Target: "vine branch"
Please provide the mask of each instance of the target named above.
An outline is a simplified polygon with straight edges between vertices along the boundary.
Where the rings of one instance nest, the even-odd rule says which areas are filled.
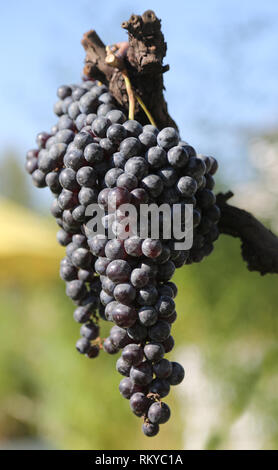
[[[278,273],[278,237],[275,235],[250,213],[244,210],[226,203],[234,195],[231,191],[224,194],[220,192],[217,196],[217,203],[221,210],[221,218],[219,224],[220,233],[240,238],[241,242],[241,250],[243,259],[247,262],[247,266],[250,271],[258,271],[263,275],[269,273]]]

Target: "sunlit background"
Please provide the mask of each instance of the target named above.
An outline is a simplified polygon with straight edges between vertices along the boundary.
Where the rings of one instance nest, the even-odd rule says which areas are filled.
[[[142,436],[140,419],[131,414],[128,403],[118,392],[119,375],[115,370],[115,359],[102,354],[98,360],[90,361],[77,354],[74,346],[79,334],[79,327],[72,318],[73,306],[66,297],[63,284],[59,279],[59,262],[65,251],[56,244],[57,228],[47,213],[51,198],[47,190],[35,190],[24,172],[25,152],[34,146],[36,134],[56,123],[53,109],[58,85],[79,81],[85,55],[80,43],[83,33],[93,27],[107,44],[125,40],[126,34],[119,25],[133,13],[142,13],[151,7],[161,19],[168,47],[165,63],[170,63],[170,71],[165,75],[166,95],[170,112],[178,124],[183,138],[190,142],[202,153],[213,154],[219,161],[218,187],[235,191],[234,203],[251,210],[278,234],[278,57],[277,53],[278,3],[274,0],[233,0],[139,1],[123,0],[103,2],[92,0],[11,1],[1,4],[0,37],[2,46],[0,82],[0,312],[0,448],[109,449],[278,449],[278,309],[278,278],[248,272],[241,259],[239,241],[222,236],[211,256],[200,265],[185,267],[174,276],[179,288],[177,303],[179,318],[173,327],[177,346],[170,356],[184,365],[186,372],[185,382],[173,390],[167,401],[172,409],[172,420],[162,427],[159,436],[149,439]]]

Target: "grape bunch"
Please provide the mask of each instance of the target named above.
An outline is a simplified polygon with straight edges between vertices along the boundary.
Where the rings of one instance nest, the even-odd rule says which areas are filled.
[[[130,401],[130,408],[136,416],[143,417],[143,431],[146,436],[156,436],[161,425],[170,419],[170,408],[162,399],[169,395],[170,387],[180,384],[185,376],[183,366],[164,357],[175,347],[170,328],[177,318],[175,303],[177,288],[171,280],[176,268],[199,261],[212,252],[214,242],[218,237],[217,225],[220,215],[213,190],[217,161],[212,157],[197,155],[193,147],[180,139],[178,132],[170,126],[159,131],[154,125],[143,125],[134,120],[128,120],[105,86],[92,80],[84,80],[79,85],[61,86],[57,93],[59,99],[53,109],[59,120],[49,133],[43,132],[37,135],[37,149],[27,152],[26,169],[39,189],[48,186],[54,197],[51,212],[60,228],[57,235],[58,242],[66,248],[66,257],[61,261],[60,276],[66,283],[66,293],[75,304],[74,319],[81,324],[81,337],[76,344],[77,350],[89,358],[96,358],[102,350],[112,355],[122,352],[116,363],[116,369],[124,377],[119,384],[120,394]],[[169,239],[163,239],[161,223],[158,219],[159,230],[157,238],[151,238],[148,226],[145,238],[137,236],[140,217],[134,225],[126,227],[123,223],[126,214],[120,209],[125,204],[131,204],[139,214],[142,204],[193,204],[193,247],[187,250],[176,250],[174,235]],[[87,229],[91,218],[87,210],[93,203],[103,210],[103,234],[92,233]],[[101,340],[99,324],[101,319],[113,323],[109,337]],[[109,210],[111,200],[114,211]]]

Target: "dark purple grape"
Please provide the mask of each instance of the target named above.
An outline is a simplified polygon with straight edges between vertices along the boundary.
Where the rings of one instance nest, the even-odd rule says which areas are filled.
[[[168,380],[171,386],[172,385],[178,385],[183,381],[185,374],[185,372],[183,368],[180,364],[176,362],[172,362],[172,372]]]
[[[130,377],[136,384],[143,385],[147,385],[151,383],[152,381],[153,374],[151,365],[147,362],[142,362],[140,365],[136,366],[132,366],[130,370]]]
[[[144,395],[143,393],[138,392],[134,394],[133,394],[130,399],[130,405],[131,409],[135,415],[140,417],[147,413],[148,410],[151,404],[151,400]]]
[[[155,402],[149,407],[148,414],[148,418],[152,424],[163,424],[167,422],[170,418],[171,413],[170,409],[166,403],[162,402]]]
[[[137,366],[138,365],[143,361],[144,355],[143,350],[140,345],[134,344],[130,344],[126,346],[125,347],[122,352],[122,356],[125,361],[126,362],[131,365]]]
[[[154,424],[150,422],[147,421],[143,423],[142,428],[143,433],[148,437],[152,437],[157,435],[159,432],[159,426],[158,424]]]

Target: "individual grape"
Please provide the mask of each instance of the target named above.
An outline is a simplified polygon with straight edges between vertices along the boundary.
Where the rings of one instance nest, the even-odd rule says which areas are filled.
[[[157,136],[157,141],[158,145],[166,150],[168,150],[173,147],[177,145],[179,141],[179,137],[177,132],[174,128],[170,127],[165,127],[167,128],[162,129]]]
[[[143,178],[143,179],[141,183],[143,188],[149,193],[151,197],[155,198],[159,196],[162,192],[164,187],[162,181],[158,175],[151,174]]]
[[[145,124],[143,128],[144,132],[150,132],[156,135],[157,136],[159,132],[159,131],[154,125],[148,124],[146,126]]]
[[[102,104],[98,107],[97,114],[99,116],[105,116],[107,115],[109,111],[113,110],[116,107],[113,104],[109,103],[107,104]]]
[[[184,147],[180,146],[174,146],[169,150],[167,155],[168,161],[173,168],[178,169],[185,167],[189,159],[189,157]]]
[[[221,214],[221,212],[218,206],[217,205],[213,205],[207,209],[205,213],[207,217],[211,220],[216,223],[220,220]]]
[[[159,426],[158,424],[154,424],[150,422],[144,422],[142,426],[142,430],[145,436],[151,437],[156,436],[159,432]]]
[[[143,326],[148,327],[152,326],[156,324],[158,318],[158,314],[154,307],[148,306],[147,306],[142,308],[141,308],[138,313],[139,318],[140,322]]]
[[[88,239],[88,244],[91,251],[94,256],[100,257],[104,257],[105,255],[105,248],[108,241],[107,237],[103,236],[105,235],[96,235],[91,238]]]
[[[214,175],[218,169],[218,164],[217,160],[213,157],[209,157],[211,162],[211,167],[209,173],[210,175]]]
[[[136,188],[137,188],[138,184],[138,180],[137,180],[136,176],[132,175],[128,173],[122,173],[117,179],[117,183],[116,181],[117,187],[125,188],[129,191],[131,191]]]
[[[207,189],[201,189],[203,190],[199,190],[196,196],[199,207],[203,208],[201,209],[206,209],[214,205],[215,205],[216,199],[216,198],[213,192]]]
[[[105,317],[107,321],[109,321],[113,322],[113,313],[115,309],[118,305],[118,302],[114,301],[112,301],[107,305],[105,307]]]
[[[167,188],[169,188],[173,187],[178,179],[178,174],[174,168],[170,167],[164,167],[158,171],[158,174],[162,181],[164,186]]]
[[[127,121],[123,123],[123,125],[125,128],[127,132],[128,137],[137,137],[142,133],[143,129],[142,125],[137,121],[133,120],[127,120]]]
[[[146,161],[143,157],[138,156],[134,156],[129,159],[126,163],[124,168],[125,172],[134,176],[139,180],[140,180],[148,175],[148,165]]]
[[[148,418],[152,424],[163,424],[167,422],[170,418],[171,413],[170,409],[166,403],[162,402],[155,402],[149,407],[148,414]]]
[[[169,394],[170,390],[170,385],[168,380],[164,379],[160,379],[156,378],[151,383],[149,387],[149,393],[156,394],[154,395],[159,395],[160,398],[164,398],[165,397]]]
[[[125,361],[127,363],[131,365],[137,366],[138,365],[143,361],[144,355],[143,350],[139,345],[135,344],[130,344],[126,346],[125,347],[122,352],[122,357]]]
[[[161,253],[158,257],[157,256],[155,260],[157,264],[161,264],[161,265],[165,263],[170,259],[171,253],[171,252],[168,246],[164,245],[163,244]]]
[[[55,137],[55,141],[59,144],[60,143],[67,145],[71,143],[74,139],[75,135],[73,131],[69,129],[63,129],[58,132]]]
[[[137,138],[133,137],[127,137],[121,142],[120,147],[120,151],[125,158],[128,159],[132,157],[140,155],[142,147],[140,142]]]
[[[146,155],[146,159],[150,166],[153,168],[157,169],[163,167],[167,162],[167,155],[165,151],[160,147],[156,146],[153,146],[147,151]]]
[[[73,252],[72,257],[72,262],[74,266],[80,269],[84,269],[89,268],[91,264],[93,259],[91,254],[88,249],[82,248],[78,248]]]
[[[100,300],[103,306],[105,306],[105,307],[113,301],[114,301],[114,297],[109,295],[110,294],[107,294],[103,289],[100,293]]]
[[[103,347],[104,351],[111,355],[117,354],[119,351],[119,349],[115,347],[115,346],[112,342],[110,338],[106,338],[104,342],[103,343]]]
[[[116,347],[119,348],[123,348],[132,341],[129,338],[125,329],[118,326],[115,326],[111,329],[110,334],[111,340]]]
[[[76,172],[70,168],[67,168],[62,170],[59,176],[59,181],[62,187],[70,191],[73,191],[79,188],[78,184],[76,180]]]
[[[156,240],[148,238],[144,240],[142,244],[142,251],[145,256],[152,259],[156,258],[161,254],[162,250],[162,245],[160,241],[161,240]]]
[[[47,187],[46,186],[45,176],[43,172],[38,169],[32,173],[33,184],[39,188]]]
[[[79,116],[81,112],[80,110],[79,103],[75,102],[72,102],[69,107],[68,110],[69,117],[73,120],[74,120]]]
[[[116,285],[113,281],[111,281],[108,277],[104,276],[101,280],[102,286],[102,288],[108,295],[113,296]],[[125,303],[123,302],[121,301],[121,303]]]
[[[171,376],[172,372],[172,363],[166,359],[164,358],[157,362],[153,365],[153,370],[157,378],[165,379]]]
[[[174,298],[176,297],[178,293],[178,289],[175,283],[171,282],[167,282],[166,285],[166,286],[171,288],[174,294]]]
[[[65,155],[64,159],[64,163],[67,168],[71,168],[72,170],[77,171],[83,166],[85,161],[83,151],[80,149],[75,149],[68,151]]]
[[[129,280],[131,272],[131,268],[128,262],[123,260],[114,260],[108,265],[107,270],[106,272],[108,277],[114,282],[119,283],[123,283]]]
[[[171,386],[172,385],[178,385],[183,381],[185,374],[183,367],[178,363],[176,362],[172,362],[172,372],[168,380]]]
[[[75,207],[72,212],[72,216],[74,220],[80,223],[82,223],[85,221],[86,207],[81,205]]]
[[[107,187],[112,188],[116,185],[117,180],[119,177],[119,176],[123,174],[123,170],[120,168],[112,168],[106,173],[105,178],[105,183]]]
[[[54,199],[51,206],[51,214],[56,218],[60,218],[62,216],[63,210],[59,207],[57,199]]]
[[[93,276],[92,275],[91,271],[89,271],[85,269],[79,269],[78,272],[78,278],[80,281],[87,282],[91,282]]]
[[[71,87],[67,85],[62,85],[64,86],[60,86],[57,91],[57,96],[62,100],[63,100],[69,96],[71,96],[72,92],[72,91]]]
[[[114,102],[114,100],[112,96],[109,92],[105,92],[98,97],[100,103],[109,104],[113,104]]]
[[[196,193],[197,189],[197,185],[196,180],[188,176],[183,176],[185,177],[180,178],[177,184],[177,187],[181,195],[185,197],[190,197],[194,195]]]
[[[125,163],[126,165],[126,160],[124,156],[119,152],[117,152],[113,154],[110,161],[111,161],[111,166],[114,167],[124,169]]]
[[[134,237],[127,238],[124,242],[124,247],[127,254],[133,257],[140,257],[142,254],[142,239],[136,236],[132,236]]]
[[[85,160],[91,165],[93,165],[103,160],[103,150],[99,144],[95,143],[90,143],[85,147],[84,154]]]
[[[72,236],[68,233],[61,229],[57,234],[57,239],[58,243],[62,246],[66,246],[67,245],[71,242]]]
[[[137,295],[137,303],[143,306],[151,306],[155,304],[157,300],[158,296],[158,292],[155,286],[151,285],[148,285],[140,289]]]
[[[162,342],[166,341],[170,334],[171,329],[168,323],[163,320],[159,320],[157,323],[149,328],[149,336],[152,341],[158,342]]]
[[[134,300],[135,300],[136,296],[136,291],[134,287],[127,283],[123,284],[120,284],[116,285],[113,291],[113,294],[116,300],[121,303],[127,305],[131,305]]]
[[[68,263],[60,267],[60,275],[61,279],[67,282],[76,280],[77,274],[76,268],[71,264]]]
[[[144,259],[139,265],[139,269],[143,271],[148,277],[150,281],[154,280],[158,274],[158,268],[156,264],[150,259]]]
[[[83,186],[93,188],[95,187],[97,180],[97,175],[96,171],[92,168],[87,166],[80,168],[76,174],[76,178],[77,182],[80,186]]]
[[[66,292],[67,296],[71,298],[73,300],[80,300],[85,297],[86,293],[86,288],[83,282],[78,280],[74,280],[67,283]]]
[[[204,176],[206,170],[206,166],[202,159],[198,158],[190,158],[186,166],[186,174],[191,177],[196,178],[200,176]]]
[[[45,180],[47,185],[54,194],[60,194],[60,193],[62,190],[62,188],[59,181],[59,173],[57,172],[51,172],[46,175]]]
[[[124,113],[122,111],[115,109],[113,109],[107,113],[106,118],[109,119],[112,124],[122,124],[126,121],[126,117]],[[125,136],[126,134],[126,128],[125,130]]]
[[[126,190],[128,189],[120,188],[113,188],[109,193],[109,204],[111,208],[116,209],[124,204],[128,204],[130,201],[130,196],[131,198],[129,191]]]
[[[156,362],[160,361],[163,357],[165,353],[165,350],[162,344],[160,343],[151,342],[147,344],[146,344],[144,348],[144,352],[146,359],[152,362]]]
[[[137,313],[135,309],[135,308],[119,303],[118,304],[113,310],[112,316],[113,320],[116,324],[117,325],[124,328],[128,328],[132,326],[135,322],[137,318]]]
[[[156,135],[154,133],[146,131],[145,131],[139,135],[138,138],[142,145],[145,149],[155,146],[157,143]]]
[[[107,268],[111,261],[104,257],[100,257],[96,260],[95,265],[95,270],[98,274],[103,275],[107,274],[106,273]]]
[[[96,109],[97,105],[97,101],[95,97],[89,92],[87,92],[80,98],[79,103],[80,111],[85,114],[87,114],[94,113]]]
[[[98,195],[98,191],[95,189],[87,187],[82,187],[80,191],[79,190],[78,198],[81,206],[87,206],[89,205],[97,202]]]
[[[86,90],[83,88],[78,87],[78,88],[75,89],[72,93],[72,99],[75,101],[79,101],[82,96],[86,93]]]
[[[25,166],[26,171],[31,175],[34,171],[38,169],[38,162],[37,158],[33,158],[28,160],[27,159]]]
[[[116,366],[117,371],[122,375],[128,377],[130,373],[131,367],[121,356],[117,361]]]
[[[77,341],[76,346],[77,351],[81,354],[85,354],[88,353],[91,347],[90,341],[85,338],[81,338]]]
[[[87,308],[85,307],[79,307],[75,310],[74,315],[74,320],[78,323],[86,323],[90,318],[92,312]]]
[[[152,381],[153,374],[151,365],[147,362],[143,362],[137,366],[132,366],[130,370],[130,377],[135,383],[141,385],[145,385],[143,386],[150,384]]]
[[[147,203],[149,199],[147,192],[142,188],[137,188],[130,192],[131,196],[131,203],[136,207],[140,206],[142,204],[147,204]]]
[[[143,393],[139,392],[138,392],[134,394],[133,394],[130,399],[130,405],[131,409],[136,416],[142,416],[147,413],[149,406],[150,408],[151,401],[150,399],[146,397]]]
[[[149,281],[149,277],[147,272],[142,269],[138,268],[135,268],[131,273],[130,279],[131,283],[135,288],[139,289],[147,285]]]
[[[160,270],[158,274],[158,280],[162,282],[169,281],[172,277],[173,276],[175,271],[175,267],[174,263],[170,260],[163,264],[163,270]]]
[[[38,134],[36,138],[36,142],[40,150],[41,149],[45,148],[46,143],[51,136],[51,135],[45,132],[42,132]]]
[[[159,297],[158,301],[155,306],[155,307],[158,312],[160,317],[165,318],[166,318],[172,315],[175,310],[175,303],[173,299],[169,296],[164,295]]]
[[[135,342],[138,343],[142,343],[147,338],[148,332],[147,328],[143,325],[136,321],[134,325],[129,328],[128,328],[127,332],[129,337]]]
[[[86,354],[86,357],[90,359],[92,359],[98,357],[100,351],[99,346],[95,345],[91,345],[90,349],[89,350]]]
[[[164,347],[165,351],[166,354],[170,352],[171,352],[175,345],[175,342],[173,336],[170,335],[169,338],[167,338],[164,342],[163,340],[162,346]]]
[[[88,322],[90,323],[83,324],[80,330],[80,333],[82,337],[86,338],[91,341],[91,340],[95,340],[99,335],[99,326],[92,322]]]
[[[127,399],[130,399],[132,395],[138,392],[144,392],[144,387],[136,384],[128,377],[126,377],[122,379],[119,385],[119,390],[122,396]]]

